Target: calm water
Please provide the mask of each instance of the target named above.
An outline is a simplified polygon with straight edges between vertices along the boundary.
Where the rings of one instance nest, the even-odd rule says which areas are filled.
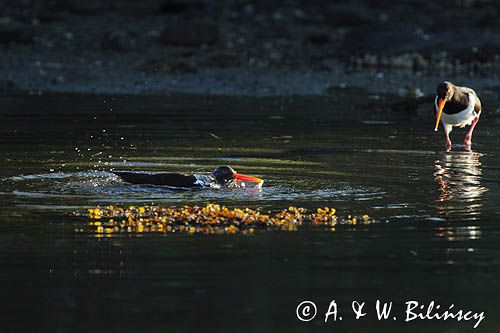
[[[266,332],[340,331],[471,332],[474,322],[404,321],[404,301],[438,302],[445,308],[454,303],[456,307],[486,313],[486,318],[475,332],[498,332],[500,328],[500,246],[500,205],[500,119],[485,115],[478,125],[472,152],[466,152],[459,144],[449,153],[443,151],[443,133],[433,133],[433,114],[419,115],[362,109],[360,95],[340,95],[329,98],[308,97],[263,99],[186,96],[161,97],[55,96],[0,96],[0,325],[3,331],[131,331],[191,332],[195,330]],[[296,232],[263,232],[252,236],[236,235],[211,236],[193,235],[118,234],[108,238],[99,237],[85,219],[71,215],[100,204],[156,204],[174,206],[219,202],[230,206],[277,210],[293,205],[308,207],[334,206],[341,216],[367,213],[380,223],[364,226],[339,226],[334,233],[308,227]],[[229,164],[239,171],[265,179],[263,190],[174,190],[161,187],[126,185],[107,171],[112,170],[146,170],[208,173],[219,164]],[[296,306],[304,299],[316,301],[319,316],[311,322],[300,322],[295,315]],[[373,308],[375,300],[393,301],[397,321],[376,321]],[[324,314],[331,299],[336,299],[345,320],[324,324]],[[368,316],[355,322],[350,306],[351,300],[367,301]],[[455,142],[462,142],[465,132],[458,129],[451,135]]]

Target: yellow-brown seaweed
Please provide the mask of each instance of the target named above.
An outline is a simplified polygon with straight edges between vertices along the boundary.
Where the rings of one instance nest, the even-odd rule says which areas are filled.
[[[258,230],[272,230],[295,231],[301,226],[324,226],[330,231],[335,231],[336,224],[368,224],[374,221],[366,214],[360,217],[350,216],[346,219],[339,219],[334,208],[324,207],[310,213],[304,208],[291,206],[276,213],[263,213],[259,210],[247,208],[230,208],[216,204],[208,204],[204,206],[192,206],[186,205],[179,208],[152,206],[133,206],[125,207],[107,206],[88,209],[87,215],[91,220],[90,225],[94,227],[97,234],[109,234],[121,232],[132,232],[141,233],[146,232],[169,233],[180,232],[193,234],[197,233],[212,234],[231,234],[240,233],[251,234]]]

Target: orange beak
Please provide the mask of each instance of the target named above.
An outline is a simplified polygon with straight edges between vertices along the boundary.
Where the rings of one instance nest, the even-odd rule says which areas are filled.
[[[259,178],[242,174],[235,173],[234,175],[234,179],[245,182],[250,182],[262,184],[263,182],[263,180]]]
[[[444,107],[446,102],[444,99],[440,98],[439,97],[438,104],[438,112],[436,120],[435,129],[433,130],[437,131],[438,129],[439,123],[442,113]]]

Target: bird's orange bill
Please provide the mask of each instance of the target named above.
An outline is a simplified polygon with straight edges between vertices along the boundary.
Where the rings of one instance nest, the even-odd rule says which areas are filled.
[[[235,175],[234,173],[234,178],[239,181],[247,182],[260,183],[258,184],[263,183],[263,180],[259,178],[242,174],[240,174],[236,173]]]
[[[436,120],[435,129],[436,132],[438,129],[439,122],[442,114],[442,112],[446,102],[444,99],[440,98],[439,97],[438,104],[438,112]]]

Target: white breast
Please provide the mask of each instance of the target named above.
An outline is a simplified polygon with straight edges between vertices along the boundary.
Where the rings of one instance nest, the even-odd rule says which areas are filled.
[[[468,94],[469,98],[469,102],[467,108],[460,112],[455,114],[447,114],[443,112],[441,118],[441,123],[446,126],[446,125],[463,127],[467,125],[471,125],[472,122],[476,115],[475,110],[475,99],[474,95]],[[435,105],[436,111],[438,110],[437,101],[438,97],[436,95],[435,101]]]

